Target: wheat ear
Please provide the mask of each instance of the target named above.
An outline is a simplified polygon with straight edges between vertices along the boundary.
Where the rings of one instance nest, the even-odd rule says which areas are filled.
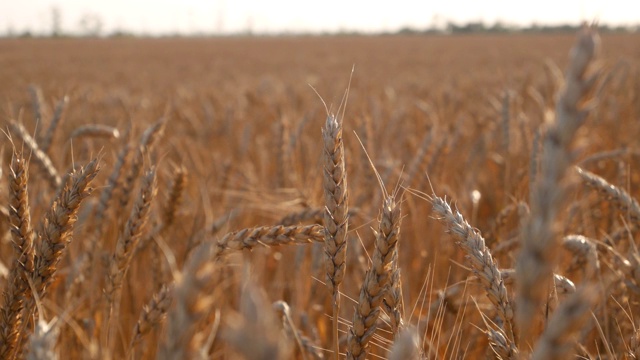
[[[322,133],[324,152],[323,161],[324,165],[323,178],[324,198],[325,202],[324,225],[326,229],[324,246],[326,257],[325,263],[326,273],[326,281],[333,298],[333,325],[334,359],[338,357],[338,322],[340,307],[340,296],[339,287],[343,280],[346,268],[347,237],[348,225],[348,204],[347,175],[345,166],[344,147],[342,135],[342,122],[335,115],[328,115]]]
[[[39,124],[41,123],[45,113],[48,112],[46,103],[45,103],[43,94],[41,88],[34,84],[30,84],[28,88],[30,94],[32,105],[32,109],[34,117],[35,124]]]
[[[401,213],[401,204],[396,203],[394,196],[386,196],[383,203],[381,220],[378,229],[375,233],[375,247],[371,266],[365,276],[364,282],[360,290],[360,294],[354,315],[352,327],[348,334],[348,344],[347,359],[362,359],[366,357],[368,344],[375,332],[382,302],[387,294],[392,274],[392,263],[397,255],[397,243],[400,237]]]
[[[401,271],[399,266],[398,251],[396,248],[391,265],[391,275],[390,282],[388,286],[387,294],[383,302],[384,308],[390,319],[391,330],[394,336],[397,336],[400,329],[403,325],[402,316],[403,297],[402,288]]]
[[[71,134],[69,137],[72,139],[76,138],[87,137],[99,138],[116,139],[120,139],[120,133],[118,129],[114,127],[109,126],[100,124],[93,124],[89,125],[85,125],[77,127]]]
[[[226,321],[227,325],[222,335],[229,345],[246,359],[293,359],[291,343],[281,331],[274,331],[279,327],[275,312],[269,307],[265,292],[249,282],[242,285],[242,291],[240,299],[240,314],[229,314]]]
[[[570,64],[566,73],[565,84],[559,95],[556,105],[556,119],[548,127],[543,141],[539,177],[533,187],[531,197],[531,214],[522,231],[522,246],[516,266],[517,276],[517,321],[522,331],[523,344],[534,344],[535,336],[533,323],[547,297],[548,291],[552,283],[553,269],[556,264],[560,241],[556,235],[556,219],[564,194],[564,186],[563,181],[572,161],[571,145],[577,130],[583,123],[589,111],[581,106],[585,94],[589,91],[596,79],[595,75],[588,78],[586,72],[596,53],[598,45],[598,39],[594,30],[590,28],[584,28],[578,35],[576,44],[572,50]]]
[[[576,287],[574,283],[569,279],[563,276],[558,274],[554,274],[554,284],[558,295],[564,295],[571,294],[576,292]],[[501,269],[500,271],[504,284],[508,286],[515,284],[516,280],[516,269]]]
[[[53,141],[54,134],[58,127],[62,118],[63,113],[69,101],[68,96],[64,96],[61,100],[59,100],[55,108],[54,113],[48,128],[41,140],[39,142],[41,148],[43,152],[48,153],[51,145]]]
[[[62,184],[62,180],[51,159],[40,147],[35,140],[28,132],[23,125],[12,120],[9,125],[11,132],[19,136],[32,153],[33,157],[32,157],[38,165],[42,168],[51,187],[53,189],[57,191]]]
[[[160,324],[163,320],[173,300],[173,285],[165,285],[154,295],[148,305],[145,305],[140,315],[139,319],[134,328],[132,338],[130,342],[128,353],[131,354],[137,345],[142,341],[143,337]]]
[[[34,237],[31,222],[27,187],[28,179],[28,168],[22,156],[14,153],[11,165],[11,170],[9,178],[10,198],[10,220],[15,259],[7,280],[7,287],[3,299],[2,308],[0,312],[0,358],[7,359],[12,358],[20,340],[19,328],[23,322],[22,314],[25,304],[31,293],[28,281],[34,270]]]
[[[76,215],[82,201],[92,193],[91,183],[99,171],[99,160],[95,159],[72,173],[67,183],[45,216],[43,228],[39,234],[41,240],[36,253],[35,269],[33,282],[41,299],[47,287],[52,281],[58,264],[66,247],[71,240],[73,227],[76,221]]]
[[[600,196],[611,202],[616,206],[632,221],[631,225],[634,227],[640,226],[640,205],[637,200],[630,195],[624,190],[610,183],[603,178],[595,174],[577,167],[577,171],[579,175],[586,184],[596,190]]]
[[[26,356],[26,360],[57,360],[59,357],[55,349],[60,333],[60,320],[56,318],[49,323],[47,323],[42,320],[38,321],[34,332],[30,337],[28,347],[28,352]]]
[[[441,220],[446,224],[451,235],[458,241],[458,245],[467,253],[467,260],[470,264],[474,272],[484,287],[488,298],[498,310],[498,314],[502,322],[502,330],[507,335],[508,347],[513,353],[517,353],[515,330],[513,323],[514,311],[508,296],[501,272],[487,247],[483,238],[479,232],[469,225],[469,224],[458,211],[454,212],[448,203],[440,197],[434,196],[431,199],[434,211],[441,216]]]
[[[136,151],[131,160],[131,164],[129,170],[126,174],[119,188],[120,192],[120,205],[122,209],[126,208],[129,203],[131,192],[133,191],[136,181],[142,170],[144,155],[149,152],[157,139],[163,135],[164,129],[166,122],[163,118],[147,128],[141,137],[139,143],[136,148]]]
[[[205,242],[194,249],[184,266],[183,271],[175,275],[175,282],[172,293],[173,303],[167,314],[167,328],[164,342],[159,345],[158,360],[175,360],[192,358],[193,346],[192,341],[193,335],[196,331],[195,326],[200,319],[206,315],[214,300],[214,296],[209,289],[215,288],[216,263],[211,260],[215,245],[210,242]]]
[[[576,333],[580,331],[590,312],[597,299],[596,293],[593,288],[580,288],[577,292],[571,295],[563,302],[560,305],[549,320],[546,328],[533,350],[531,360],[558,360],[570,358],[574,347]]]
[[[187,177],[187,170],[182,167],[175,169],[174,173],[173,180],[166,204],[163,210],[162,217],[163,222],[161,227],[167,228],[173,224],[177,211],[181,204],[186,185]]]
[[[302,223],[306,223],[323,224],[326,209],[322,208],[308,208],[295,212],[290,213],[279,220],[277,224],[285,226],[298,225]],[[359,210],[358,208],[351,208],[348,212],[348,217],[350,218],[357,215]]]
[[[133,257],[134,251],[142,234],[150,212],[151,204],[157,192],[156,181],[156,172],[152,167],[143,178],[140,193],[132,209],[122,234],[117,241],[115,252],[111,260],[106,277],[104,293],[107,301],[107,320],[105,323],[105,335],[109,334],[110,328],[109,320],[113,311],[114,323],[117,323],[118,315],[119,311],[118,306],[120,294],[124,278],[127,272]]]
[[[596,243],[596,241],[581,235],[567,235],[562,240],[562,245],[564,249],[572,253],[572,257],[571,270],[576,269],[582,269],[585,277],[585,279],[592,280],[596,275],[600,268]]]
[[[61,190],[50,208],[45,214],[42,228],[37,235],[39,240],[34,259],[34,270],[31,276],[32,288],[35,292],[36,297],[31,297],[25,305],[24,316],[30,317],[34,314],[36,306],[35,298],[45,299],[47,288],[53,281],[58,265],[67,246],[72,240],[72,234],[78,210],[83,200],[90,195],[93,189],[89,186],[99,171],[99,159],[96,158],[78,170],[74,170],[69,176],[65,185]]]
[[[325,237],[325,228],[319,225],[297,226],[291,226],[287,227],[279,226],[268,226],[245,229],[229,233],[224,236],[217,241],[213,255],[213,260],[232,252],[247,249],[251,249],[258,245],[268,246],[272,246],[292,244],[305,244],[313,242],[322,242]]]
[[[412,327],[406,327],[400,331],[393,345],[389,354],[389,360],[419,360],[424,358],[421,355],[421,342],[416,328]]]
[[[324,355],[319,351],[319,347],[309,338],[305,336],[296,328],[291,315],[291,311],[289,305],[284,301],[278,301],[273,304],[273,308],[282,319],[284,331],[288,338],[295,341],[300,349],[301,359],[307,360],[309,355],[315,360],[324,359]]]
[[[288,214],[278,221],[278,224],[285,226],[297,225],[298,224],[309,221],[318,224],[323,224],[324,216],[326,209],[322,208],[306,208],[306,209]]]

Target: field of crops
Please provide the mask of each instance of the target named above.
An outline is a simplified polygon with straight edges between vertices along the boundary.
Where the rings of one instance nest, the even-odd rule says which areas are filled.
[[[586,29],[579,35],[513,35],[147,39],[0,39],[0,159],[0,358],[173,359],[307,359],[332,358],[366,359],[500,359],[640,358],[640,254],[635,243],[640,231],[640,89],[640,34],[596,34]]]

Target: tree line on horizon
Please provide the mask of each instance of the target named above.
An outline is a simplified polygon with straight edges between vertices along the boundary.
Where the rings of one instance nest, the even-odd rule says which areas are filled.
[[[285,31],[263,33],[254,31],[250,24],[244,29],[236,32],[210,31],[195,31],[187,33],[175,32],[157,34],[133,31],[121,28],[105,32],[102,18],[96,14],[85,14],[78,20],[76,31],[69,31],[62,28],[62,11],[56,7],[51,7],[51,27],[49,31],[38,32],[28,28],[17,32],[10,25],[0,37],[11,38],[63,38],[80,37],[113,38],[136,37],[204,37],[227,36],[291,36],[308,35],[331,36],[360,35],[425,35],[429,34],[442,35],[460,34],[539,33],[576,33],[583,25],[566,23],[558,24],[544,24],[534,23],[527,25],[517,25],[499,21],[489,24],[482,21],[472,21],[464,23],[458,23],[451,21],[440,22],[424,27],[403,27],[397,30],[390,31],[368,32],[356,30],[340,29],[329,32],[314,32]],[[640,33],[640,22],[633,25],[622,25],[596,24],[600,33]]]

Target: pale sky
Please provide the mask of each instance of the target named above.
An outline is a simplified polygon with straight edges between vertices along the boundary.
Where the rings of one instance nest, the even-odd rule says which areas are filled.
[[[635,25],[640,23],[640,0],[539,0],[535,1],[495,0],[446,0],[430,1],[408,0],[367,1],[361,0],[319,0],[315,1],[269,0],[110,0],[0,0],[0,33],[5,33],[9,28],[18,33],[30,29],[36,33],[50,33],[52,8],[60,9],[63,32],[77,32],[80,28],[79,23],[83,15],[97,15],[102,20],[104,33],[119,29],[148,34],[236,32],[251,28],[254,32],[313,31],[323,31],[334,32],[342,30],[373,31],[392,31],[406,26],[423,29],[436,22],[442,24],[449,20],[459,23],[480,20],[490,24],[498,20],[511,24],[530,25],[533,21],[540,24],[577,23],[595,20],[601,23],[615,25]]]

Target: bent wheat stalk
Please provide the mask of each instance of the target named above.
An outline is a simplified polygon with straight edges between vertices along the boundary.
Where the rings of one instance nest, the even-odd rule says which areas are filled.
[[[33,154],[33,158],[36,162],[43,170],[52,189],[57,191],[62,184],[62,180],[51,159],[40,147],[35,140],[21,124],[12,120],[9,123],[10,131],[18,135]]]
[[[213,259],[219,258],[229,253],[245,249],[251,249],[258,245],[271,246],[294,244],[305,244],[313,242],[322,242],[325,237],[325,228],[319,225],[297,226],[291,226],[287,227],[279,226],[268,226],[244,229],[226,234],[215,243],[215,249],[213,252]]]
[[[479,232],[472,227],[468,223],[458,211],[454,212],[448,203],[440,197],[432,196],[431,201],[433,205],[433,210],[441,216],[441,220],[446,224],[451,235],[458,241],[458,245],[468,254],[467,259],[476,275],[484,287],[488,298],[494,305],[502,322],[502,330],[506,335],[507,347],[515,357],[518,351],[516,344],[516,333],[513,322],[514,311],[509,299],[501,272],[487,247],[483,238]]]
[[[596,190],[600,196],[611,202],[620,209],[620,211],[632,221],[630,225],[634,228],[639,226],[640,222],[640,205],[636,199],[634,198],[624,190],[610,183],[602,177],[578,167],[576,167],[577,172],[584,182],[590,187]]]

